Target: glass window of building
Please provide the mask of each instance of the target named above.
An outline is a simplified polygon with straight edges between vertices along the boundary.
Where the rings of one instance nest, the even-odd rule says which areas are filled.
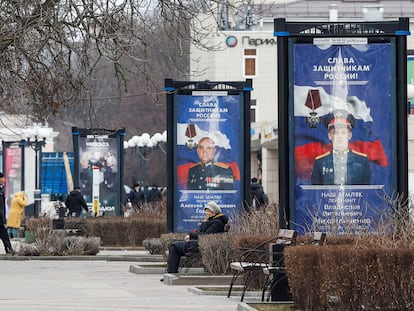
[[[256,112],[257,108],[256,103],[256,99],[251,99],[250,104],[250,122],[256,122]]]

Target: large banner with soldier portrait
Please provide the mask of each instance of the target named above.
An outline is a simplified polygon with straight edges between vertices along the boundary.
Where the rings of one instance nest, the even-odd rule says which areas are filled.
[[[176,179],[175,214],[176,224],[175,231],[181,232],[195,230],[204,219],[204,205],[211,200],[219,204],[223,212],[228,215],[238,214],[242,204],[241,173],[240,167],[243,160],[243,145],[241,124],[243,114],[242,95],[229,95],[225,92],[209,91],[199,91],[189,95],[176,95],[176,126],[175,155]]]
[[[291,90],[293,121],[291,127],[294,159],[292,166],[295,207],[293,217],[296,228],[304,233],[309,230],[334,231],[345,234],[347,230],[362,232],[373,231],[380,217],[391,208],[385,198],[391,197],[396,186],[395,169],[396,147],[394,138],[396,133],[395,62],[395,48],[392,42],[370,44],[367,39],[354,40],[351,44],[342,44],[341,38],[331,38],[331,44],[320,42],[294,44],[292,48],[293,83]]]

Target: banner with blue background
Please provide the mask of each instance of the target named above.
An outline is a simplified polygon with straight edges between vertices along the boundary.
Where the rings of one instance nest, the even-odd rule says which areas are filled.
[[[242,112],[243,95],[229,95],[225,92],[199,91],[189,95],[176,95],[175,108],[176,121],[175,162],[176,174],[174,198],[175,205],[174,214],[175,232],[185,232],[199,229],[199,225],[204,219],[204,205],[211,200],[219,204],[223,212],[230,217],[238,213],[241,207],[241,199],[242,195],[240,181],[244,173],[240,171],[243,159],[242,144]]]
[[[332,45],[294,44],[293,49],[293,102],[291,132],[293,136],[292,152],[294,167],[292,167],[295,208],[293,212],[294,226],[301,232],[312,230],[336,231],[344,234],[347,230],[360,231],[373,231],[380,215],[389,209],[385,197],[391,194],[396,187],[395,159],[396,155],[395,137],[396,133],[395,116],[395,78],[394,47],[390,42],[376,44]],[[333,146],[334,136],[340,134],[328,131],[328,127],[341,121],[348,126],[348,149],[341,161]],[[333,176],[344,169],[343,182]],[[364,179],[358,177],[357,174],[364,174]]]

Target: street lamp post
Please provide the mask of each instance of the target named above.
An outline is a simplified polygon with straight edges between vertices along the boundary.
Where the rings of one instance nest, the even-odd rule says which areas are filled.
[[[161,149],[165,154],[165,150],[162,144],[166,142],[167,133],[164,130],[163,134],[159,133],[155,133],[152,137],[147,133],[143,133],[143,134],[139,136],[135,135],[127,141],[124,142],[124,149],[130,148],[134,148],[134,149],[140,160],[140,166],[142,169],[143,187],[147,186],[147,162],[149,159],[149,154],[156,148]]]
[[[50,136],[52,129],[45,127],[38,127],[37,125],[32,128],[27,128],[24,132],[26,135],[26,145],[32,149],[35,153],[35,179],[34,202],[34,216],[37,218],[41,209],[41,187],[40,178],[42,169],[42,165],[40,160],[42,153],[42,149],[46,144],[46,139]]]
[[[35,189],[40,189],[40,182],[39,171],[41,171],[41,164],[39,161],[39,152],[41,155],[42,149],[46,143],[46,138],[44,137],[40,140],[39,140],[37,135],[36,134],[34,140],[32,140],[29,136],[27,139],[27,145],[33,149],[35,153]]]

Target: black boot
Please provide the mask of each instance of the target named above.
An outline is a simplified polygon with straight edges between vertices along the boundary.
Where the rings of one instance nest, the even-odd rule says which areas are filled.
[[[6,254],[13,254],[15,253],[11,245],[12,244],[8,245],[5,247],[5,250]]]

